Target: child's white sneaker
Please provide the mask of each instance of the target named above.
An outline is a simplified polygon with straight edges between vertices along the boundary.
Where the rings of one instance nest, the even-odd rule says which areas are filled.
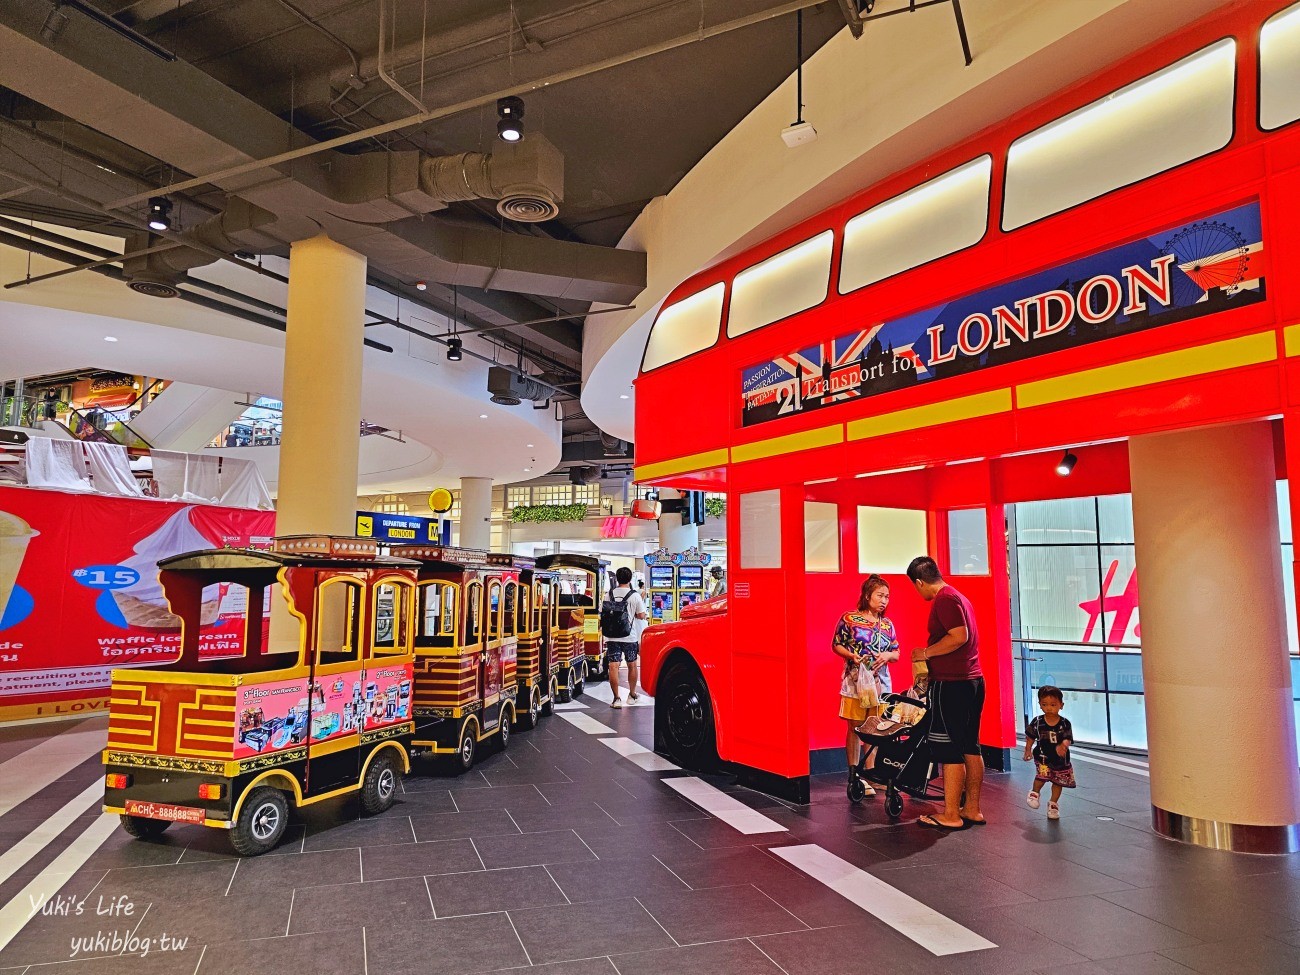
[[[1040,794],[1034,791],[1030,791],[1027,796],[1027,805],[1032,809],[1036,809],[1040,808]]]
[[[1047,818],[1050,820],[1060,820],[1060,815],[1059,808],[1057,803],[1049,801]]]

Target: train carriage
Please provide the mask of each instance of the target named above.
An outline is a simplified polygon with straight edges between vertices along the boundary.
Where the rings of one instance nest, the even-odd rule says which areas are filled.
[[[393,554],[419,562],[415,644],[414,712],[417,726],[412,747],[438,755],[453,756],[463,770],[473,766],[479,744],[492,737],[505,749],[516,714],[519,607],[529,601],[521,598],[520,570],[508,558],[480,551],[436,546],[410,545],[392,547]]]
[[[506,560],[520,574],[515,607],[507,606],[507,626],[513,626],[518,645],[516,674],[518,719],[521,726],[530,729],[535,727],[543,714],[549,714],[559,694],[559,662],[553,650],[554,634],[558,628],[558,580],[556,574],[537,568],[535,560],[524,557],[493,555],[493,560],[504,564]]]
[[[600,609],[608,586],[609,562],[593,556],[559,553],[538,558],[538,566],[555,573],[560,582],[559,593],[563,634],[560,638],[563,648],[560,652],[562,661],[560,694],[581,695],[586,677],[603,678],[606,674],[607,663],[603,637],[599,628]]]
[[[183,554],[160,561],[160,580],[171,611],[181,619],[181,656],[169,665],[113,670],[107,748],[104,811],[119,815],[127,832],[139,838],[157,837],[175,821],[229,830],[232,847],[245,856],[272,850],[284,834],[290,808],[357,791],[366,812],[378,813],[394,803],[398,777],[409,770],[408,748],[412,734],[412,628],[417,563],[378,556],[374,540],[320,536],[277,537],[272,551],[216,550]],[[245,653],[239,656],[199,661],[200,620],[205,592],[219,584],[245,592]],[[286,611],[270,625],[273,605]]]

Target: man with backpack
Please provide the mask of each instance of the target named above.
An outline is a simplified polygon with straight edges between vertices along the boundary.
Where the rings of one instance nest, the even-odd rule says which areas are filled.
[[[631,588],[632,570],[621,566],[615,576],[616,586],[608,592],[601,609],[600,623],[607,650],[608,672],[612,695],[611,707],[622,708],[619,684],[619,665],[626,659],[628,667],[629,701],[637,700],[639,640],[647,625],[648,613],[643,597]]]

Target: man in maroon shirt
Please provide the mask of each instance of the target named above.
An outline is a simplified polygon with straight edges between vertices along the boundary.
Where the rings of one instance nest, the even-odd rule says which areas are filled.
[[[913,650],[913,659],[926,660],[930,675],[929,696],[931,723],[928,738],[932,760],[943,765],[945,803],[943,813],[919,817],[920,826],[951,831],[985,823],[980,806],[984,766],[979,740],[979,729],[985,690],[978,654],[978,633],[971,604],[963,595],[946,583],[933,559],[922,555],[910,563],[906,572],[921,597],[931,603],[928,647]]]

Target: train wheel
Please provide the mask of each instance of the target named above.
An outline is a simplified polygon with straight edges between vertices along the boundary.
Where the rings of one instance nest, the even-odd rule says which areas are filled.
[[[371,761],[362,784],[360,799],[363,810],[368,814],[374,815],[387,810],[394,804],[398,788],[397,784],[400,773],[397,761],[390,750],[386,750]]]
[[[510,736],[510,731],[512,715],[511,716],[512,709],[509,704],[502,704],[499,714],[499,728],[497,736],[499,745],[501,750],[505,751],[508,747]]]
[[[540,719],[542,709],[540,688],[534,685],[530,692],[528,709],[521,715],[516,715],[519,728],[530,730],[536,727]]]
[[[549,716],[554,712],[554,705],[558,698],[558,683],[557,678],[553,675],[550,680],[549,685],[549,695],[547,700],[542,706],[542,714]]]
[[[462,727],[460,740],[456,755],[457,764],[462,771],[467,771],[471,769],[474,763],[476,747],[477,743],[472,723],[467,720]]]
[[[576,698],[582,696],[585,690],[586,671],[587,665],[585,661],[576,667],[577,672],[577,676],[573,683],[572,697]]]
[[[657,746],[661,745],[676,762],[690,768],[708,770],[717,764],[716,735],[711,702],[707,686],[695,666],[690,663],[677,663],[660,681],[655,703],[655,737]]]
[[[564,687],[560,689],[559,700],[562,704],[572,701],[575,695],[575,668],[571,666],[567,669]]]
[[[160,836],[173,824],[169,821],[126,815],[121,815],[120,819],[124,831],[134,838],[146,840],[154,839]]]
[[[269,787],[257,787],[246,796],[237,821],[230,833],[230,842],[235,851],[243,856],[254,856],[263,854],[274,848],[283,836],[288,821],[288,805],[283,794],[277,790]]]

